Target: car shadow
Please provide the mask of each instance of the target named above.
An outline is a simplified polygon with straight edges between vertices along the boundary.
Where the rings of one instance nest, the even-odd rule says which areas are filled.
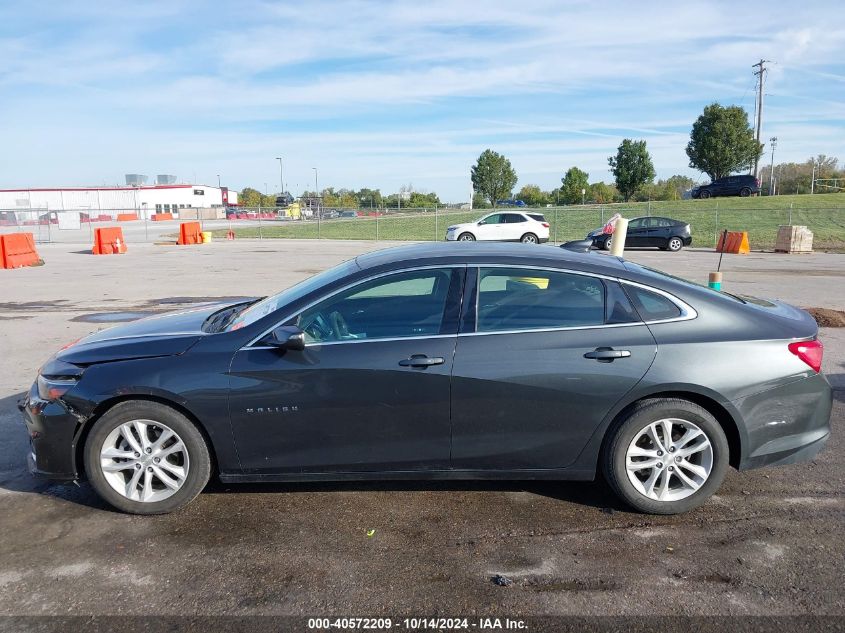
[[[244,493],[261,494],[339,492],[524,492],[588,507],[597,508],[603,511],[631,511],[618,500],[610,488],[600,477],[591,482],[572,481],[454,480],[450,481],[436,480],[301,482],[279,483],[245,483],[233,484],[223,483],[218,480],[209,483],[204,492],[214,494],[233,494]]]
[[[618,501],[605,482],[600,479],[593,482],[551,481],[515,481],[507,480],[485,481],[454,481],[432,480],[260,483],[224,484],[214,477],[206,487],[205,494],[235,494],[240,493],[269,494],[315,492],[415,492],[420,491],[525,492],[607,511],[622,511],[626,508]],[[16,403],[24,397],[23,391],[0,398],[0,489],[12,492],[40,494],[100,510],[113,510],[93,490],[87,482],[52,482],[32,476],[27,470],[28,436]]]

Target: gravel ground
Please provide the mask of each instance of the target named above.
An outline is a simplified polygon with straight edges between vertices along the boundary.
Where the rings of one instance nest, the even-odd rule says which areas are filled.
[[[0,272],[0,509],[0,614],[5,615],[254,615],[585,615],[842,615],[845,611],[843,581],[845,498],[845,445],[841,432],[845,414],[845,340],[842,329],[824,329],[826,371],[837,387],[832,440],[813,463],[729,474],[718,495],[703,507],[680,517],[653,517],[626,512],[602,483],[370,483],[225,486],[216,483],[182,512],[162,517],[134,517],[113,512],[86,486],[39,484],[25,472],[25,433],[14,404],[33,379],[38,366],[58,346],[99,327],[85,320],[93,314],[116,311],[152,312],[224,296],[264,294],[377,245],[369,242],[237,242],[190,248],[131,246],[126,256],[94,258],[63,244],[42,248],[45,267]],[[845,309],[845,255],[798,257],[755,254],[748,258],[725,258],[726,289],[783,298],[800,305]],[[628,253],[631,259],[699,279],[712,269],[713,253],[691,251],[675,254],[643,251]],[[498,574],[513,582],[503,587],[492,581]]]

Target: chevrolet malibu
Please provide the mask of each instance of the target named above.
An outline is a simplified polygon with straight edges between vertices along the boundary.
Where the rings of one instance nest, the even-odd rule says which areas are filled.
[[[729,466],[740,470],[812,459],[829,437],[832,390],[820,369],[823,349],[812,317],[790,305],[717,292],[611,256],[524,245],[444,243],[401,247],[360,256],[269,297],[154,317],[100,331],[62,349],[42,366],[35,383],[20,405],[30,439],[30,470],[51,479],[87,480],[106,501],[124,511],[141,514],[165,513],[182,507],[200,493],[212,475],[227,483],[368,479],[516,479],[590,480],[603,475],[622,500],[636,510],[664,515],[697,507],[718,489]]]

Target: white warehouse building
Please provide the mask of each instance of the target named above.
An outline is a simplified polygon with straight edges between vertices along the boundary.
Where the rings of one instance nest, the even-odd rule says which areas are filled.
[[[0,190],[0,212],[13,212],[20,216],[29,216],[34,212],[40,214],[57,211],[76,211],[93,216],[136,212],[141,219],[160,213],[178,214],[180,209],[212,209],[237,205],[237,192],[221,187],[187,184],[168,184],[164,185],[150,185],[105,187],[40,188]]]

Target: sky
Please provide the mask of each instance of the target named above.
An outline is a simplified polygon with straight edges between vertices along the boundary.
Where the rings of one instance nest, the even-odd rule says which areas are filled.
[[[387,195],[410,183],[417,191],[436,191],[444,202],[469,198],[469,171],[479,154],[488,147],[509,157],[520,178],[516,189],[528,183],[552,190],[569,167],[578,166],[596,180],[613,181],[606,162],[623,138],[646,139],[659,178],[681,173],[706,182],[688,163],[685,148],[693,121],[710,102],[741,105],[753,116],[755,85],[752,63],[772,59],[765,83],[763,138],[778,137],[775,161],[803,161],[819,153],[845,158],[845,27],[839,2],[621,2],[542,0],[496,1],[335,2],[329,0],[206,2],[183,0],[121,2],[0,0],[0,188],[121,184],[125,173],[174,174],[182,181],[225,186],[280,190],[279,156],[283,157],[284,181],[294,195],[314,186],[315,167],[320,187],[379,188]]]

